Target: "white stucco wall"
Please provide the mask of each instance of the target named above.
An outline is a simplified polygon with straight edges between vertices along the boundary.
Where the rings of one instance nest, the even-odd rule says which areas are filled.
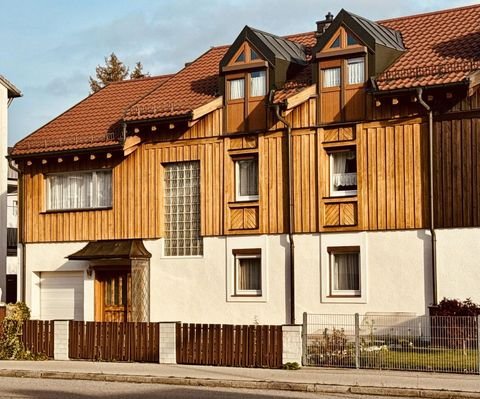
[[[410,312],[424,315],[431,301],[430,266],[430,236],[423,230],[407,231],[342,233],[330,233],[295,236],[295,248],[296,258],[295,263],[296,321],[301,322],[302,312],[321,313]],[[361,267],[361,297],[333,298],[328,296],[329,260],[327,248],[338,246],[359,246]]]
[[[6,87],[0,83],[0,237],[4,239],[0,239],[0,302],[4,302],[6,292],[5,288],[6,282],[6,250],[7,246],[6,239],[6,214],[7,175],[7,169],[8,165],[5,157],[7,153],[8,115],[8,92]]]
[[[457,229],[442,229],[436,230],[437,238],[437,264],[438,286],[438,299],[439,301],[444,297],[464,300],[470,297],[475,303],[480,303],[480,228],[461,228]]]

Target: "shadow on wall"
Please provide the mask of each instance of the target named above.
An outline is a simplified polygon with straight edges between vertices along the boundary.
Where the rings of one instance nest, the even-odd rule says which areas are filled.
[[[425,315],[429,314],[428,308],[433,302],[432,291],[432,273],[431,250],[431,235],[427,234],[427,230],[417,230],[417,236],[423,243],[423,254],[424,276],[424,285],[425,307]]]

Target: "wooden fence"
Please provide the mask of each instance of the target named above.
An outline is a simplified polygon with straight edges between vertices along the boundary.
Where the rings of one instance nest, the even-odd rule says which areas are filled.
[[[107,322],[92,322],[70,321],[69,326],[69,357],[72,359],[79,359],[109,361],[144,362],[159,362],[159,323],[139,323],[129,322],[125,323]]]
[[[177,323],[176,342],[177,364],[191,364],[220,366],[277,368],[282,366],[282,327],[265,325],[230,325],[208,324],[183,324]]]
[[[28,320],[24,322],[22,330],[22,341],[26,349],[36,355],[44,354],[49,358],[54,358],[54,321],[32,320]]]

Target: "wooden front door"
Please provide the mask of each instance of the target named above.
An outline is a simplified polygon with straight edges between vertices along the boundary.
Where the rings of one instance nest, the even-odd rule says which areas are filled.
[[[125,322],[131,320],[131,273],[128,271],[96,271],[95,308],[95,321],[118,322]]]

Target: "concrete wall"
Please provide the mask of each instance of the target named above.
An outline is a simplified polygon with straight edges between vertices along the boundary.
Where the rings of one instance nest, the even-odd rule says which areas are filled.
[[[8,164],[6,159],[7,151],[8,118],[8,92],[6,88],[3,84],[0,84],[0,239],[0,302],[5,301],[6,289],[5,290],[6,282],[6,251],[7,245],[6,241],[7,227],[6,215],[7,205],[6,201],[7,189],[7,170]]]

